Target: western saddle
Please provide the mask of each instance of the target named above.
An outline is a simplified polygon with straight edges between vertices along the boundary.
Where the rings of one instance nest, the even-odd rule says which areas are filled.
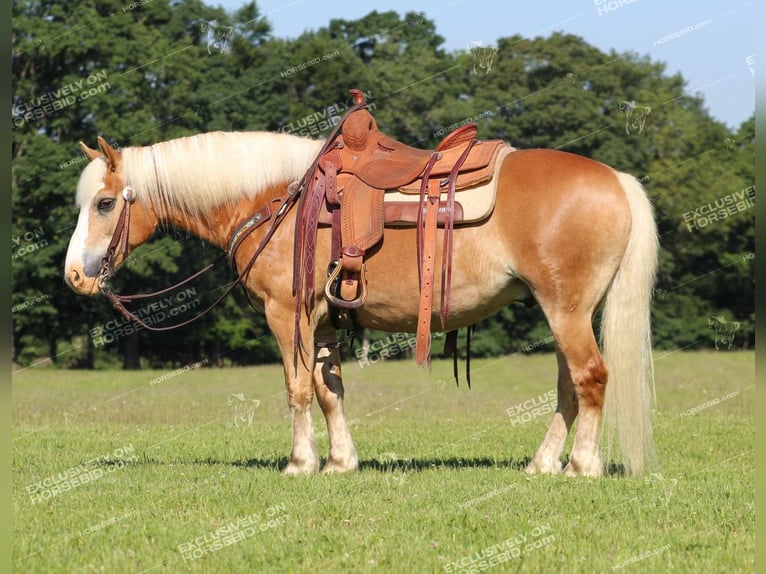
[[[416,346],[416,359],[419,365],[430,360],[431,330],[437,227],[443,227],[440,316],[442,329],[449,314],[453,227],[463,219],[456,207],[455,192],[491,180],[499,150],[506,145],[502,140],[477,141],[477,124],[469,123],[454,130],[433,150],[420,150],[397,141],[380,132],[360,90],[351,90],[355,104],[334,129],[298,188],[301,194],[296,229],[293,293],[296,298],[296,342],[300,341],[298,326],[303,303],[309,311],[314,296],[315,252],[317,228],[320,224],[332,225],[332,261],[324,291],[330,305],[335,327],[346,327],[354,309],[361,307],[367,299],[365,254],[382,240],[385,226],[416,226],[419,281],[420,290]],[[419,194],[419,201],[385,202],[386,192],[392,190],[408,194]],[[456,346],[454,337],[447,346]]]

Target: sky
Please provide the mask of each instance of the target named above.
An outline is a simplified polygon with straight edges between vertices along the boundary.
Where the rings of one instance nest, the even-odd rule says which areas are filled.
[[[259,10],[271,24],[273,36],[281,38],[297,38],[303,31],[324,28],[332,18],[359,19],[372,11],[421,12],[436,24],[436,32],[446,40],[443,48],[448,51],[466,50],[471,42],[495,46],[498,38],[520,34],[527,37],[547,36],[556,31],[574,34],[605,52],[613,49],[619,54],[632,52],[667,64],[667,75],[680,72],[686,81],[687,94],[702,95],[710,115],[735,129],[755,111],[755,61],[757,21],[764,22],[759,0],[572,0],[501,1],[495,0],[390,0],[386,2],[293,0],[255,0]],[[231,11],[245,4],[247,0],[207,0],[208,4],[221,6]]]

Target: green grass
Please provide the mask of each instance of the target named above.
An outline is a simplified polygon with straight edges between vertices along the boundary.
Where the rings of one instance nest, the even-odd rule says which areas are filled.
[[[544,394],[555,387],[555,358],[550,355],[518,356],[473,362],[473,390],[451,382],[451,363],[436,361],[430,374],[409,361],[388,362],[362,369],[352,361],[345,364],[346,408],[361,461],[362,471],[351,475],[286,478],[279,474],[289,451],[291,433],[280,367],[193,370],[151,385],[163,372],[94,372],[27,369],[14,375],[14,572],[449,572],[476,571],[507,572],[754,572],[754,353],[719,352],[656,354],[657,402],[655,434],[662,470],[646,477],[608,476],[598,480],[526,475],[522,469],[543,438],[549,415],[512,427],[506,408]],[[33,504],[29,486],[95,458],[96,479]],[[253,524],[249,536],[199,559],[183,561],[186,543],[231,523]],[[238,420],[227,398],[236,392],[260,401],[252,421]],[[321,454],[326,455],[327,443],[322,415],[315,407],[315,425]],[[507,560],[482,564],[478,556],[512,548]]]

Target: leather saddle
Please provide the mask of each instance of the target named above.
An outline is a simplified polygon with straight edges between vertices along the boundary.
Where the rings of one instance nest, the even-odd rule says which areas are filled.
[[[367,109],[362,91],[351,90],[355,103],[327,140],[304,181],[296,228],[294,290],[298,323],[301,301],[309,308],[314,295],[314,254],[317,228],[320,223],[331,224],[333,231],[331,269],[325,287],[325,294],[331,306],[340,309],[355,309],[363,305],[367,297],[365,253],[380,242],[387,222],[396,220],[398,227],[405,221],[417,227],[420,289],[416,353],[417,362],[421,364],[430,359],[430,334],[433,297],[437,227],[444,227],[440,315],[442,328],[449,313],[449,288],[451,276],[453,226],[462,220],[456,207],[455,193],[492,179],[499,150],[508,145],[501,140],[477,141],[477,124],[469,123],[448,134],[434,150],[422,150],[402,143],[380,132],[374,118]],[[395,204],[385,201],[386,192],[391,190],[419,195],[419,201]]]

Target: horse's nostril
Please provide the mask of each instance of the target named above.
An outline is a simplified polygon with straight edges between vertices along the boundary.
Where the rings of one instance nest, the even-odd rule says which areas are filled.
[[[74,287],[80,284],[82,279],[81,275],[76,269],[72,269],[66,276],[66,279],[70,286]]]

